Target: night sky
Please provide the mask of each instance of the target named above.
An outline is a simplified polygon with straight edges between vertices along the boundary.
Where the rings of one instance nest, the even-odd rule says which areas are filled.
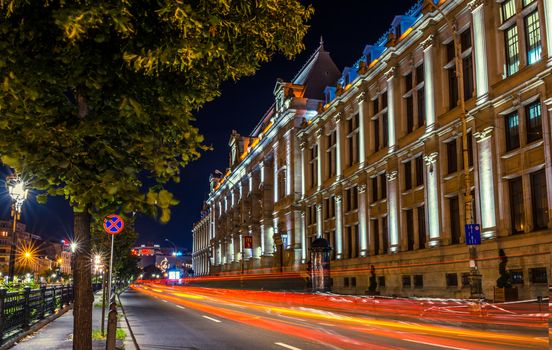
[[[147,217],[139,217],[136,227],[140,235],[139,243],[155,242],[166,246],[164,239],[168,238],[180,246],[191,250],[192,241],[191,230],[193,223],[198,220],[202,202],[207,196],[209,189],[208,179],[211,172],[215,169],[225,170],[228,166],[228,140],[232,129],[236,129],[241,135],[248,135],[274,101],[272,92],[277,78],[281,78],[287,81],[291,80],[318,46],[322,35],[327,50],[341,71],[345,66],[350,66],[361,56],[365,45],[374,43],[389,27],[394,16],[403,14],[414,4],[415,0],[364,1],[354,0],[329,1],[320,0],[313,3],[316,11],[310,23],[311,27],[305,39],[306,50],[292,61],[276,55],[271,62],[263,65],[255,76],[244,78],[237,82],[228,82],[223,85],[221,97],[206,105],[197,114],[197,124],[207,143],[215,149],[206,153],[197,161],[189,165],[183,170],[181,183],[176,185],[172,184],[168,187],[180,201],[179,205],[173,208],[171,221],[167,224],[161,224],[154,219]],[[38,205],[32,195],[24,206],[21,220],[29,226],[29,231],[41,235],[46,238],[63,238],[71,236],[72,224],[72,212],[63,198],[49,198],[46,205]],[[9,200],[4,186],[0,183],[0,218],[9,219]],[[5,168],[1,178],[5,177]]]

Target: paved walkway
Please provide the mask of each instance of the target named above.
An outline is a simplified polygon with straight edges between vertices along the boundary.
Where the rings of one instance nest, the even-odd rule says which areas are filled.
[[[59,350],[72,349],[73,317],[73,311],[70,310],[33,334],[23,339],[12,348],[14,350]],[[93,329],[100,329],[101,325],[101,307],[93,307]],[[119,318],[118,327],[124,329],[127,335],[125,345],[131,340],[124,317]],[[93,345],[93,349],[105,349],[105,341],[96,341]],[[135,348],[132,346],[125,346],[125,349],[130,350]],[[106,316],[105,328],[107,331],[107,318]],[[119,308],[118,312],[121,312]]]

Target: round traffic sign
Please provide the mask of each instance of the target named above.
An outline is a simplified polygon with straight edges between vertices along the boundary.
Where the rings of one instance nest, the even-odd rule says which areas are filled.
[[[109,234],[115,235],[118,234],[123,231],[124,227],[124,223],[123,219],[119,216],[115,214],[112,214],[107,216],[104,220],[103,227],[105,231]]]

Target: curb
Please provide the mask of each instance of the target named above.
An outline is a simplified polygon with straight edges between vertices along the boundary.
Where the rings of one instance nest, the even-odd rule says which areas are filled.
[[[12,338],[4,344],[0,346],[0,350],[5,350],[9,349],[15,345],[21,340],[26,337],[38,331],[56,319],[62,316],[68,311],[72,309],[72,304],[69,304],[55,313],[46,317],[33,325],[26,331],[23,332]]]
[[[123,327],[120,327],[127,330],[130,335],[132,342],[125,340],[124,343],[124,349],[127,350],[140,350],[140,348],[138,344],[134,334],[132,330],[128,319],[122,303],[120,299],[120,293],[119,295],[118,293],[117,298],[119,302],[121,310],[125,320],[126,326],[125,326],[123,322]]]

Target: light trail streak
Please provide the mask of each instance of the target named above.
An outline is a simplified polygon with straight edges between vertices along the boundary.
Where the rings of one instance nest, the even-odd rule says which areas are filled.
[[[259,312],[271,314],[277,313],[281,316],[296,316],[325,322],[341,328],[358,332],[372,334],[375,326],[378,330],[376,335],[390,338],[399,339],[407,332],[420,341],[435,341],[435,338],[423,338],[422,334],[428,334],[434,337],[448,338],[450,339],[438,339],[445,345],[460,347],[471,346],[464,341],[475,341],[493,344],[502,344],[512,346],[522,344],[537,347],[546,343],[545,338],[539,338],[507,333],[497,333],[459,328],[455,328],[429,324],[408,323],[400,321],[369,319],[362,317],[323,312],[319,310],[297,310],[286,307],[262,304],[256,304],[250,300],[256,300],[249,298],[251,291],[234,291],[205,289],[185,287],[189,292],[184,295],[208,293],[209,297],[205,301],[216,303],[219,307],[217,312],[220,312],[220,304],[245,308]],[[176,296],[183,293],[175,292],[173,287],[168,293]],[[478,344],[477,349],[495,349]],[[279,293],[269,293],[263,292],[271,297],[277,297]],[[206,305],[194,304],[193,308],[206,307]],[[310,328],[302,331],[311,333],[316,331]],[[233,292],[239,297],[232,297]],[[254,292],[257,296],[262,292]],[[257,323],[260,317],[256,315]],[[182,301],[188,302],[190,301],[179,299]],[[164,289],[163,285],[158,287]],[[165,294],[164,298],[169,296]],[[250,301],[242,301],[245,299]]]

